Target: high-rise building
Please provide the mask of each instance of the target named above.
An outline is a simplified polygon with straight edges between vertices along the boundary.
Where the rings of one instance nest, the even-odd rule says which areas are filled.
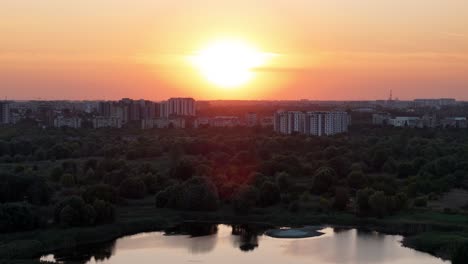
[[[292,134],[296,132],[299,133],[303,133],[304,129],[304,123],[305,113],[298,111],[280,111],[275,114],[274,123],[274,131],[284,134]]]
[[[168,109],[168,103],[167,101],[163,101],[159,103],[159,117],[164,118],[168,118],[169,114]]]
[[[98,108],[97,110],[99,115],[102,116],[108,117],[111,116],[112,112],[112,110],[114,102],[108,101],[103,101],[98,103]]]
[[[195,104],[195,100],[192,98],[170,98],[169,100],[161,103],[161,105],[160,116],[166,118],[173,116],[194,116],[196,115]]]
[[[9,124],[10,122],[10,103],[6,101],[2,101],[4,102],[0,102],[0,124]]]
[[[280,111],[275,114],[274,121],[274,130],[279,133],[284,134],[291,134],[296,133],[319,136],[329,135],[333,135],[346,132],[348,131],[349,121],[349,115],[345,112],[308,112],[306,113],[298,111]]]
[[[81,118],[75,117],[67,117],[59,116],[54,119],[54,127],[58,128],[65,127],[73,128],[78,129],[76,128],[81,128]]]
[[[121,119],[117,117],[104,117],[100,116],[102,117],[97,117],[93,118],[92,123],[93,121],[93,128],[121,128],[122,126],[122,119]]]
[[[253,127],[257,125],[258,124],[257,115],[257,114],[253,112],[250,112],[246,114],[246,125],[249,127]]]
[[[446,106],[456,105],[457,103],[456,99],[450,98],[438,98],[436,99],[414,99],[414,102],[415,106],[435,107],[439,107]]]

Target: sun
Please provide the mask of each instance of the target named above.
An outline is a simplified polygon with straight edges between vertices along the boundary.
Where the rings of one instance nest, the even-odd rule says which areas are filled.
[[[205,47],[194,55],[189,58],[191,62],[209,82],[223,88],[234,88],[245,84],[253,78],[254,74],[253,70],[265,64],[274,54],[261,52],[252,46],[241,40],[218,40]]]

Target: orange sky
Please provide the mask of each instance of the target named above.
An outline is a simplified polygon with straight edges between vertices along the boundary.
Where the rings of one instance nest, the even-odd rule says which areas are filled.
[[[115,99],[126,97],[159,100],[174,96],[192,96],[198,99],[310,99],[337,100],[382,99],[387,97],[390,89],[401,99],[420,97],[451,97],[468,100],[468,0],[397,0],[387,1],[363,0],[357,1],[339,0],[242,0],[232,1],[210,0],[183,1],[173,0],[86,0],[74,1],[52,0],[2,0],[0,6],[0,96],[15,99]],[[255,79],[238,89],[225,90],[209,83],[184,59],[212,41],[223,37],[243,39],[263,51],[279,54],[269,64],[255,70]]]

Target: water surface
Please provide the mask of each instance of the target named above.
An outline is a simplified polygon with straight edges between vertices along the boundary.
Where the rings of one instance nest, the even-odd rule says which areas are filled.
[[[326,234],[317,237],[298,239],[282,239],[274,238],[263,235],[266,228],[249,225],[234,225],[193,224],[184,226],[178,229],[164,232],[153,232],[124,237],[110,243],[55,253],[42,258],[48,260],[55,260],[62,263],[113,264],[120,264],[137,263],[141,264],[168,263],[194,263],[253,264],[266,263],[270,264],[289,263],[354,264],[432,264],[448,263],[430,255],[407,248],[401,246],[402,236],[387,235],[374,232],[367,232],[351,229],[326,228],[321,231]]]

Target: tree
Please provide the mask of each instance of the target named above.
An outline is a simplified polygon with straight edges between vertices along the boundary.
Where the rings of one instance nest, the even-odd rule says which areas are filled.
[[[197,211],[212,211],[217,209],[219,205],[219,200],[217,190],[215,186],[209,181],[205,178],[201,177],[195,177],[183,183],[181,186],[182,193],[177,205],[178,209],[192,210]]]
[[[168,186],[165,190],[158,192],[155,199],[156,207],[167,207],[177,209],[199,211],[212,211],[218,209],[219,203],[218,193],[216,188],[213,183],[212,183],[205,178],[199,177],[194,177],[179,185]]]
[[[65,187],[70,188],[74,186],[76,182],[75,183],[75,178],[72,174],[68,173],[66,173],[62,175],[60,180],[61,184]]]
[[[336,180],[336,175],[335,171],[331,168],[327,167],[321,167],[315,172],[312,187],[313,191],[319,193],[324,193],[326,192],[332,187]]]
[[[427,205],[427,198],[423,196],[419,197],[414,200],[414,206],[419,207],[426,207]]]
[[[97,224],[112,223],[115,219],[115,209],[113,205],[109,203],[102,200],[96,199],[92,204],[95,214],[95,224]]]
[[[53,190],[46,181],[46,180],[41,177],[38,177],[38,178],[34,180],[27,190],[26,194],[27,194],[28,201],[32,204],[39,205],[47,205],[49,202],[53,194]]]
[[[265,181],[262,185],[260,189],[260,205],[263,206],[270,206],[275,204],[279,202],[281,198],[279,188],[273,183],[269,181]]]
[[[413,172],[413,167],[412,163],[407,162],[403,162],[398,165],[397,172],[399,178],[406,178],[410,176]]]
[[[50,177],[53,181],[57,182],[61,179],[63,172],[63,171],[62,167],[58,166],[55,167],[51,170]]]
[[[140,199],[145,197],[146,193],[146,187],[144,183],[141,179],[134,177],[130,177],[122,181],[122,182],[119,187],[119,193],[121,197],[132,199]]]
[[[374,153],[372,160],[372,167],[373,167],[375,171],[380,171],[387,160],[389,155],[388,154],[384,149],[377,149]]]
[[[160,177],[158,176],[160,175],[155,175],[149,172],[148,172],[141,176],[141,179],[144,183],[146,187],[149,194],[156,194],[160,189],[160,185],[158,181]]]
[[[38,227],[40,222],[38,215],[34,212],[34,208],[29,204],[25,203],[5,203],[0,205],[0,233],[8,232],[23,231],[30,230]]]
[[[75,196],[71,196],[56,204],[54,211],[54,216],[56,223],[59,223],[63,226],[67,227],[82,226],[91,225],[95,223],[96,214],[93,207],[85,202],[81,197]]]
[[[281,192],[287,192],[290,188],[291,187],[290,176],[287,172],[279,172],[281,173],[277,173],[275,179],[277,185]]]
[[[353,188],[358,189],[365,187],[368,181],[367,177],[364,174],[361,170],[354,170],[348,175],[347,179],[348,185]]]
[[[171,177],[178,179],[183,181],[188,179],[195,175],[196,171],[195,167],[193,166],[192,162],[185,158],[186,159],[181,159],[176,165],[171,168],[170,173]]]
[[[339,210],[345,210],[349,201],[349,193],[347,189],[343,187],[337,187],[335,190],[335,196],[333,205],[334,207],[335,208]]]
[[[371,195],[372,195],[374,191],[372,189],[366,188],[367,189],[362,189],[356,192],[356,200],[357,210],[358,214],[363,215],[365,215],[370,211],[371,207],[369,203],[369,199]]]
[[[453,251],[451,258],[452,264],[463,264],[468,263],[468,242],[464,242],[459,245]]]
[[[374,214],[379,217],[382,217],[387,213],[386,204],[387,206],[386,197],[383,191],[377,191],[369,197],[369,204]]]
[[[248,214],[257,204],[257,203],[259,196],[258,191],[255,187],[249,186],[242,186],[234,199],[233,204],[235,212],[241,214]]]
[[[93,185],[86,187],[82,195],[83,199],[88,203],[92,203],[96,200],[101,200],[105,202],[114,203],[116,203],[118,199],[118,194],[114,187],[111,186],[106,184],[96,184],[98,185]]]

